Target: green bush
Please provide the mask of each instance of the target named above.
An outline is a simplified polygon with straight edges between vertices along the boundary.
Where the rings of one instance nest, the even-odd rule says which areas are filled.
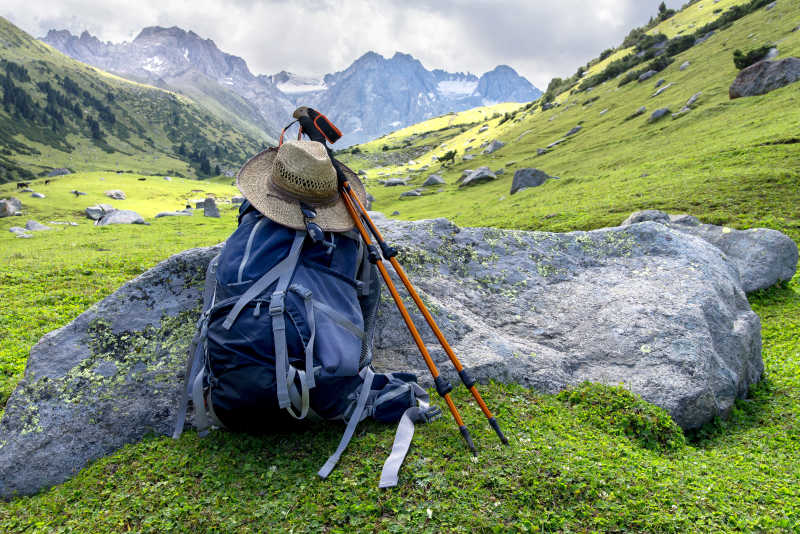
[[[741,70],[750,66],[763,59],[772,47],[770,45],[766,45],[759,48],[748,51],[750,52],[744,53],[738,49],[733,52],[733,61],[737,69]]]

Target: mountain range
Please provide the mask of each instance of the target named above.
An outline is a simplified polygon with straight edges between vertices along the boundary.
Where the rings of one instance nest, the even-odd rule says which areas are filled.
[[[442,114],[497,102],[529,102],[539,97],[542,92],[508,66],[502,65],[480,76],[426,69],[420,61],[407,54],[397,53],[390,59],[368,51],[345,70],[317,78],[297,76],[286,71],[271,75],[254,75],[244,59],[221,51],[213,41],[181,28],[147,27],[131,42],[115,43],[103,42],[87,32],[75,36],[67,30],[52,30],[41,40],[72,58],[126,78],[182,93],[215,111],[226,114],[236,125],[255,135],[258,131],[275,138],[297,105],[310,105],[328,115],[344,134],[340,146],[363,142],[399,128]]]

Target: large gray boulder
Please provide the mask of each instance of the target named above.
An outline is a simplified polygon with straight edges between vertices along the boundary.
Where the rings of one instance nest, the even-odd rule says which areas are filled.
[[[528,188],[541,186],[546,181],[551,178],[547,173],[539,169],[533,168],[524,168],[516,171],[513,177],[510,192],[511,195]]]
[[[11,198],[5,199],[0,200],[0,218],[14,216],[21,212],[22,204],[20,200],[16,198],[12,197]]]
[[[703,224],[695,217],[688,215],[670,215],[658,210],[647,210],[634,213],[623,222],[622,226],[648,221],[658,222],[678,231],[690,234],[702,238],[722,251],[739,272],[743,290],[749,292],[768,288],[779,282],[790,280],[796,272],[798,261],[798,248],[792,239],[779,231],[763,228],[740,230],[709,224]]]
[[[800,80],[800,58],[794,57],[789,57],[776,61],[760,61],[744,69],[739,73],[729,89],[729,97],[733,99],[742,97],[762,95]]]
[[[220,213],[214,197],[209,197],[204,200],[203,207],[203,213],[205,217],[220,218]]]
[[[103,226],[115,224],[146,224],[142,216],[131,210],[115,210],[105,214],[101,219],[96,221],[94,225]]]
[[[384,237],[400,249],[399,259],[464,365],[481,381],[514,382],[549,394],[585,381],[622,385],[667,410],[679,425],[691,430],[728,411],[762,375],[760,322],[748,305],[736,266],[720,249],[693,235],[655,222],[583,232],[561,234],[458,227],[443,219],[412,222],[391,220],[373,213]],[[9,399],[0,427],[0,497],[29,494],[67,479],[90,462],[148,434],[171,434],[181,388],[186,351],[199,314],[204,269],[218,247],[190,250],[171,257],[90,308],[71,323],[44,336],[31,352],[22,381]],[[375,340],[375,366],[379,371],[406,370],[415,371],[426,388],[433,383],[390,299],[381,302]],[[427,328],[421,331],[442,374],[455,383],[457,375]],[[418,324],[423,324],[419,313],[412,313]]]
[[[486,166],[482,166],[472,172],[463,179],[459,185],[459,188],[472,186],[492,181],[497,179],[497,176]]]
[[[85,213],[88,218],[95,221],[101,220],[105,214],[115,211],[114,207],[108,204],[101,203],[93,206],[90,206],[85,209]]]

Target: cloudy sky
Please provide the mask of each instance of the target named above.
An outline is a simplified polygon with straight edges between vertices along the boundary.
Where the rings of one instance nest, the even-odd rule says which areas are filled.
[[[0,15],[36,37],[42,37],[50,28],[80,32],[85,29],[105,41],[119,42],[133,39],[144,26],[178,26],[213,40],[222,51],[243,57],[255,74],[270,74],[284,69],[303,75],[318,76],[343,69],[370,49],[388,57],[399,51],[416,56],[428,69],[441,68],[451,71],[469,71],[479,75],[499,64],[509,64],[543,90],[553,76],[567,76],[604,49],[618,45],[632,27],[644,24],[656,11],[660,0],[234,0],[35,0],[2,0]],[[667,0],[668,7],[679,8],[681,1]]]

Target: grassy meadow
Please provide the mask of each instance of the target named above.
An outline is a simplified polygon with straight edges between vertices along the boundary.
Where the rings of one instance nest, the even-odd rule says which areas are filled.
[[[5,532],[655,532],[799,532],[800,523],[800,277],[748,297],[761,319],[766,376],[728,416],[685,436],[661,410],[617,388],[588,386],[554,396],[540,395],[520,387],[489,384],[481,389],[512,443],[502,447],[462,387],[453,393],[480,450],[471,458],[448,417],[419,428],[396,489],[379,491],[377,483],[395,428],[368,423],[361,426],[336,470],[326,482],[315,474],[341,437],[341,425],[323,423],[302,431],[254,437],[216,431],[202,440],[191,430],[177,440],[153,435],[89,466],[70,481],[39,494],[0,504],[0,531]],[[728,101],[727,89],[736,74],[731,52],[777,42],[781,57],[800,55],[800,3],[779,0],[773,10],[759,10],[677,56],[674,63],[652,79],[619,87],[614,79],[587,92],[561,95],[554,110],[505,105],[418,124],[340,154],[352,168],[365,170],[374,209],[408,219],[447,217],[462,225],[563,231],[617,225],[632,211],[648,208],[690,213],[707,222],[741,228],[764,226],[782,231],[800,243],[800,83],[757,97]],[[207,181],[102,172],[81,172],[32,187],[48,196],[42,200],[20,194],[26,216],[0,220],[0,410],[22,374],[29,350],[43,334],[64,324],[127,281],[175,252],[221,242],[235,226],[235,210],[221,202],[221,218],[189,217],[152,219],[156,212],[182,208],[186,201],[211,193],[224,200],[237,193],[228,178]],[[140,212],[151,225],[95,227],[81,213],[86,206],[108,200],[102,192],[121,188],[129,199],[107,203]],[[653,29],[670,34],[709,22],[715,9],[743,2],[699,2]],[[560,178],[513,195],[508,194],[515,169],[534,166]],[[484,166],[506,171],[494,182],[459,190],[456,181],[464,169]],[[28,220],[78,222],[78,226],[55,225],[29,239],[17,239],[7,229]],[[649,113],[665,105],[676,113],[691,95],[703,93],[690,113],[648,124]],[[496,138],[507,144],[496,153],[462,162],[464,152]],[[420,197],[398,198],[440,170],[448,184],[431,188]],[[582,130],[541,157],[536,153],[578,124]],[[444,170],[430,158],[456,148],[456,163]],[[410,176],[409,188],[380,186],[377,179]],[[675,84],[658,97],[652,97],[658,77]],[[0,185],[0,199],[14,194],[12,184]],[[647,114],[625,121],[641,104],[647,106]],[[72,188],[88,193],[76,199]]]

